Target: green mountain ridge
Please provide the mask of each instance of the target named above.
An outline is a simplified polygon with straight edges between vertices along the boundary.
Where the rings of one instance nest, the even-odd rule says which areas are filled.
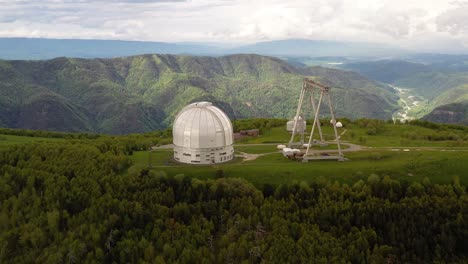
[[[333,86],[332,95],[338,116],[351,118],[364,117],[385,119],[390,117],[396,106],[397,96],[385,86],[365,78],[357,73],[318,67],[298,68],[276,58],[254,55],[233,55],[221,57],[199,57],[179,55],[150,55],[146,55],[108,59],[92,59],[60,58],[42,61],[0,61],[0,124],[7,127],[18,128],[122,134],[149,131],[164,128],[171,124],[173,117],[182,107],[191,102],[203,100],[211,101],[223,109],[232,118],[261,117],[273,117],[290,118],[294,113],[303,77],[313,78]]]
[[[458,60],[456,58],[450,57],[445,63],[438,60],[432,64],[425,64],[403,61],[379,61],[352,63],[345,65],[345,69],[353,70],[358,72],[369,78],[382,82],[390,83],[396,86],[409,89],[417,95],[422,96],[428,100],[427,104],[421,113],[429,113],[424,119],[435,122],[465,123],[464,117],[464,113],[468,111],[468,70],[462,66],[468,64],[467,56],[461,56]],[[457,114],[452,113],[453,111],[443,109],[456,109]],[[460,109],[465,106],[467,109]]]
[[[457,123],[461,124],[468,125],[468,101],[460,103],[456,103],[444,105],[437,107],[428,114],[423,119],[428,121],[442,123]]]

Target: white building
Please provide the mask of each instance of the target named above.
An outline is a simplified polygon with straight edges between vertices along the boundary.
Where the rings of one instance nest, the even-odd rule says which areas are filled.
[[[305,131],[306,129],[306,122],[300,115],[297,120],[296,129],[296,133],[301,133]],[[294,117],[294,119],[287,122],[287,124],[286,128],[288,132],[292,132],[294,128],[294,123],[296,119],[296,117]]]
[[[231,122],[225,113],[221,110],[208,102],[197,102],[189,105],[182,109],[176,117],[173,126],[174,159],[182,163],[199,164],[204,164],[221,163],[234,159],[233,138],[233,130]]]

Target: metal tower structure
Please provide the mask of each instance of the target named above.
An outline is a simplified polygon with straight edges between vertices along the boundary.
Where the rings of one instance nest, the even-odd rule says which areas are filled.
[[[310,101],[313,108],[314,115],[316,111],[316,106],[313,94],[315,91],[315,87],[309,84],[313,81],[311,81],[305,78],[302,87],[299,99],[295,117],[293,120],[294,120],[294,124],[291,138],[288,144],[288,147],[291,147],[298,142],[294,142],[295,136],[296,136],[298,132],[296,131],[297,125],[297,121],[301,115],[302,113],[302,109],[304,101],[304,97],[305,98],[307,93],[311,94],[310,95]],[[317,123],[317,127],[319,132],[320,138],[320,144],[323,145],[325,144],[322,133],[320,122],[317,122],[316,121],[314,117],[314,125]],[[305,130],[303,130],[300,134],[301,138],[300,139],[301,146],[304,142],[304,136]]]
[[[319,114],[322,103],[325,96],[327,102],[329,106],[330,114],[332,119],[331,122],[334,128],[335,140],[337,144],[338,150],[338,157],[335,157],[339,160],[343,160],[343,156],[340,145],[339,138],[336,126],[336,121],[329,92],[331,88],[313,81],[306,78],[305,77],[302,87],[294,120],[294,125],[291,138],[288,145],[291,147],[294,143],[294,139],[296,135],[296,129],[298,117],[301,115],[303,105],[306,94],[310,94],[310,102],[312,106],[314,114],[313,120],[312,127],[309,138],[306,151],[304,157],[306,157],[309,155],[309,151],[312,144],[312,140],[315,129],[317,127],[320,138],[320,146],[326,145],[323,136],[319,119]],[[318,96],[318,101],[316,104],[316,96]],[[303,140],[303,135],[301,135],[301,140]]]

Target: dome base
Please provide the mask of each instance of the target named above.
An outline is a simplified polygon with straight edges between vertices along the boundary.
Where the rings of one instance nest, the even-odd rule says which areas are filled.
[[[193,148],[186,148],[178,146],[174,146],[174,159],[178,162],[189,164],[214,164],[226,162],[234,159],[234,150],[232,145],[218,148],[205,148],[201,149]]]

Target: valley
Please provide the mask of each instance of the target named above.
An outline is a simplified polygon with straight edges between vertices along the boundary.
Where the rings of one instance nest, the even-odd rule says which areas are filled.
[[[401,99],[400,104],[402,109],[395,112],[392,119],[402,119],[423,118],[428,121],[467,124],[466,115],[467,110],[466,106],[468,101],[468,70],[465,65],[468,60],[467,56],[461,56],[457,57],[448,55],[430,56],[421,55],[419,56],[415,55],[412,57],[410,56],[404,60],[384,60],[352,62],[345,64],[341,68],[356,71],[373,80],[389,84],[396,87]]]
[[[396,90],[399,96],[399,104],[402,109],[398,110],[393,114],[392,119],[395,123],[398,120],[404,122],[423,117],[426,113],[423,110],[427,108],[428,100],[421,96],[416,94],[412,89],[406,89],[387,84],[391,87]]]

